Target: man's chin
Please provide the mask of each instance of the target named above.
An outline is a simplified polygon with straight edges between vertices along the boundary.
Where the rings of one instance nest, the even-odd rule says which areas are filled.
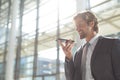
[[[84,39],[86,37],[80,36],[80,39]]]

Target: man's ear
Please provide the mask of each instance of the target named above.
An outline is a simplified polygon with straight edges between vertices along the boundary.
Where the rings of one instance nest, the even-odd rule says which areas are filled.
[[[93,28],[95,24],[94,20],[93,22],[92,20],[90,23],[89,21],[89,26],[91,26]]]

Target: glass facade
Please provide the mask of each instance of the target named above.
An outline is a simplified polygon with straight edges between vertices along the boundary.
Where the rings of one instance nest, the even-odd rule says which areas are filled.
[[[78,6],[76,6],[76,0],[19,0],[19,4],[16,21],[16,28],[17,28],[15,32],[16,34],[15,46],[14,73],[14,80],[65,80],[64,67],[64,58],[65,56],[61,48],[58,49],[56,40],[59,33],[59,37],[74,39],[76,34],[74,27],[74,24],[72,24],[72,20],[73,16],[77,11],[76,12]],[[115,37],[120,38],[120,28],[118,24],[119,18],[116,18],[119,16],[119,5],[113,0],[95,0],[97,1],[92,0],[88,0],[90,5],[90,9],[94,12],[95,12],[97,16],[100,23],[100,30],[103,27],[109,27],[104,24],[106,23],[115,27],[114,31],[115,30],[117,32],[112,32],[113,29],[112,29],[108,28],[108,30],[107,34],[104,34],[105,31],[99,33],[106,35],[105,36],[111,37]],[[12,2],[11,0],[0,0],[0,80],[5,80],[5,77],[6,55],[8,52],[8,43],[10,35],[11,24]],[[109,10],[110,13],[114,12],[114,15],[104,16],[108,14],[108,13],[99,14],[99,12],[105,12],[105,10]],[[110,8],[108,4],[112,4],[116,10],[112,10],[108,9]],[[58,27],[61,30],[57,35]],[[75,52],[77,48],[75,46],[74,51]],[[57,53],[59,52],[60,54]]]

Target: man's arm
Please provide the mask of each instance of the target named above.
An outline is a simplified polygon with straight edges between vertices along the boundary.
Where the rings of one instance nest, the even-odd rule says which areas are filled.
[[[74,61],[73,58],[69,60],[69,58],[68,60],[66,56],[65,61],[65,72],[66,80],[74,80],[82,78],[80,77],[80,73],[79,70],[81,69],[80,66],[79,67],[79,69],[78,69],[74,66],[76,65],[80,65],[80,59],[81,54],[80,53],[82,52],[82,48],[76,52],[74,57]],[[78,71],[77,73],[75,72]],[[78,63],[79,64],[77,64],[77,63]]]
[[[73,59],[69,60],[66,58],[65,59],[65,72],[66,80],[74,80],[74,73],[75,69],[74,68],[74,64]]]

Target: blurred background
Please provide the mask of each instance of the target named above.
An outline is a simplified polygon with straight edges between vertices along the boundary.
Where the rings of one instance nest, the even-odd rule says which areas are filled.
[[[65,79],[64,68],[64,58],[65,56],[61,48],[55,39],[59,38],[74,39],[76,43],[72,50],[73,54],[74,54],[77,49],[81,45],[84,43],[84,40],[79,40],[79,36],[75,30],[75,26],[73,23],[73,17],[76,13],[81,11],[90,10],[95,13],[98,19],[99,25],[99,34],[105,36],[115,38],[119,38],[120,40],[120,0],[0,0],[0,80],[67,80]]]

